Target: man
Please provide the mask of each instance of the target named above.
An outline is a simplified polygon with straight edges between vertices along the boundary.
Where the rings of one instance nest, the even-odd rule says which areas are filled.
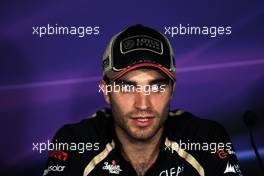
[[[57,132],[53,140],[57,148],[50,152],[47,166],[43,175],[99,176],[112,175],[135,176],[227,176],[242,176],[230,139],[222,126],[215,122],[198,118],[187,112],[179,110],[170,111],[170,103],[176,82],[174,57],[172,47],[166,37],[153,29],[139,25],[130,27],[114,36],[111,40],[105,52],[103,59],[103,78],[99,87],[104,96],[105,101],[109,104],[110,109],[105,108],[98,111],[91,117],[82,121],[78,124],[66,125]],[[85,149],[79,149],[85,144]]]

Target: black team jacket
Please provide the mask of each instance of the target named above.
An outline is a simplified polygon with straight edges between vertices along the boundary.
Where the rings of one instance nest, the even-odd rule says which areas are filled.
[[[160,146],[160,151],[154,164],[147,171],[145,176],[242,176],[234,150],[229,138],[224,128],[219,124],[213,121],[198,118],[190,113],[179,110],[170,111],[164,126],[164,130]],[[47,161],[47,165],[42,175],[51,176],[106,176],[110,175],[115,176],[137,176],[136,172],[132,166],[121,154],[120,143],[116,136],[114,128],[114,121],[112,117],[110,109],[105,108],[98,111],[92,116],[76,124],[65,125],[55,133],[52,144],[49,145],[49,157]]]

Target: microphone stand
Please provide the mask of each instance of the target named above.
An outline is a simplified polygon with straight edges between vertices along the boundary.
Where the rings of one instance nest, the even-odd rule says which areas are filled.
[[[261,157],[259,153],[255,142],[253,136],[253,127],[255,124],[256,116],[255,112],[251,111],[248,111],[244,113],[244,122],[247,126],[249,130],[249,132],[250,142],[255,153],[256,157],[261,169],[263,176],[264,174],[264,167]]]

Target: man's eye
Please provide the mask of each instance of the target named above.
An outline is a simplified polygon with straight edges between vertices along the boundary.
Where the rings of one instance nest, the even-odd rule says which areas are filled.
[[[131,92],[133,88],[133,85],[126,84],[122,84],[122,92]]]
[[[162,92],[164,90],[165,86],[164,84],[156,84],[152,85],[152,91],[155,92],[160,92],[158,91]]]

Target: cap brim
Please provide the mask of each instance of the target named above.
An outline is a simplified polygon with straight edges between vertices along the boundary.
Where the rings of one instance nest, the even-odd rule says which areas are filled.
[[[126,68],[120,72],[118,72],[112,79],[111,77],[111,81],[113,81],[119,78],[126,73],[127,73],[127,72],[140,67],[153,67],[157,68],[167,75],[175,82],[176,80],[175,75],[173,74],[165,68],[160,65],[161,64],[147,63],[139,63],[134,65],[133,65]]]

